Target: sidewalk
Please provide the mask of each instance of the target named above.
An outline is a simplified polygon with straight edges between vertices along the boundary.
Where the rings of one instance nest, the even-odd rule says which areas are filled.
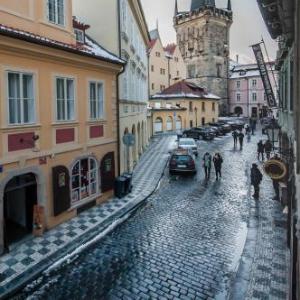
[[[9,253],[0,258],[0,299],[8,296],[17,289],[25,284],[34,278],[58,260],[90,240],[103,231],[116,220],[122,217],[135,208],[140,204],[155,191],[163,173],[168,159],[168,151],[170,146],[175,139],[175,136],[164,136],[155,139],[141,158],[134,171],[133,178],[133,192],[122,199],[114,198],[107,202],[82,213],[78,216],[48,231],[41,237],[30,237]]]

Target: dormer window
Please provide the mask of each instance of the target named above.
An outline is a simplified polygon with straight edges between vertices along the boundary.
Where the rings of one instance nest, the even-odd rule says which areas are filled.
[[[65,24],[65,0],[48,0],[48,18],[49,22],[53,23],[57,25],[64,26]]]
[[[74,34],[75,32],[77,42],[82,43],[84,44],[85,42],[85,35],[83,30],[75,29],[74,30]]]

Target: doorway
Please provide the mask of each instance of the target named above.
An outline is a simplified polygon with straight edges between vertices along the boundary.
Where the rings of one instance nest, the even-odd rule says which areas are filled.
[[[26,236],[32,233],[33,225],[33,211],[34,207],[37,203],[37,183],[35,175],[32,173],[28,173],[23,175],[12,178],[8,183],[5,188],[4,195],[4,242],[6,247],[21,240]]]

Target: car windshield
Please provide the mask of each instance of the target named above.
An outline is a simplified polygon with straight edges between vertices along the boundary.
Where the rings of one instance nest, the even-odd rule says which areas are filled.
[[[178,163],[188,162],[190,160],[190,156],[186,155],[176,155],[171,159],[176,160],[177,164]]]
[[[187,145],[192,146],[196,144],[192,141],[179,141],[179,145],[183,146],[181,145]]]

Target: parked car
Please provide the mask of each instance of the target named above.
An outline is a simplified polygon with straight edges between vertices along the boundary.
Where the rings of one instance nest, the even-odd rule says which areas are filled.
[[[210,131],[205,128],[201,127],[195,127],[184,131],[183,134],[184,137],[194,138],[195,139],[211,140],[215,137],[214,136]]]
[[[216,133],[217,136],[223,136],[224,134],[222,130],[219,126],[214,126],[210,125],[209,127],[213,129]]]
[[[192,151],[195,156],[198,156],[198,150],[197,145],[194,139],[192,138],[180,138],[178,142],[178,148],[181,149],[190,149]]]
[[[228,125],[224,123],[219,123],[220,122],[216,123],[209,123],[210,126],[217,127],[219,129],[220,133],[220,135],[226,135],[227,132],[228,134],[231,130],[231,129],[230,125]]]
[[[172,154],[169,163],[169,174],[172,175],[178,173],[187,173],[196,174],[197,172],[195,161],[192,153],[191,150],[187,149],[176,149]]]

